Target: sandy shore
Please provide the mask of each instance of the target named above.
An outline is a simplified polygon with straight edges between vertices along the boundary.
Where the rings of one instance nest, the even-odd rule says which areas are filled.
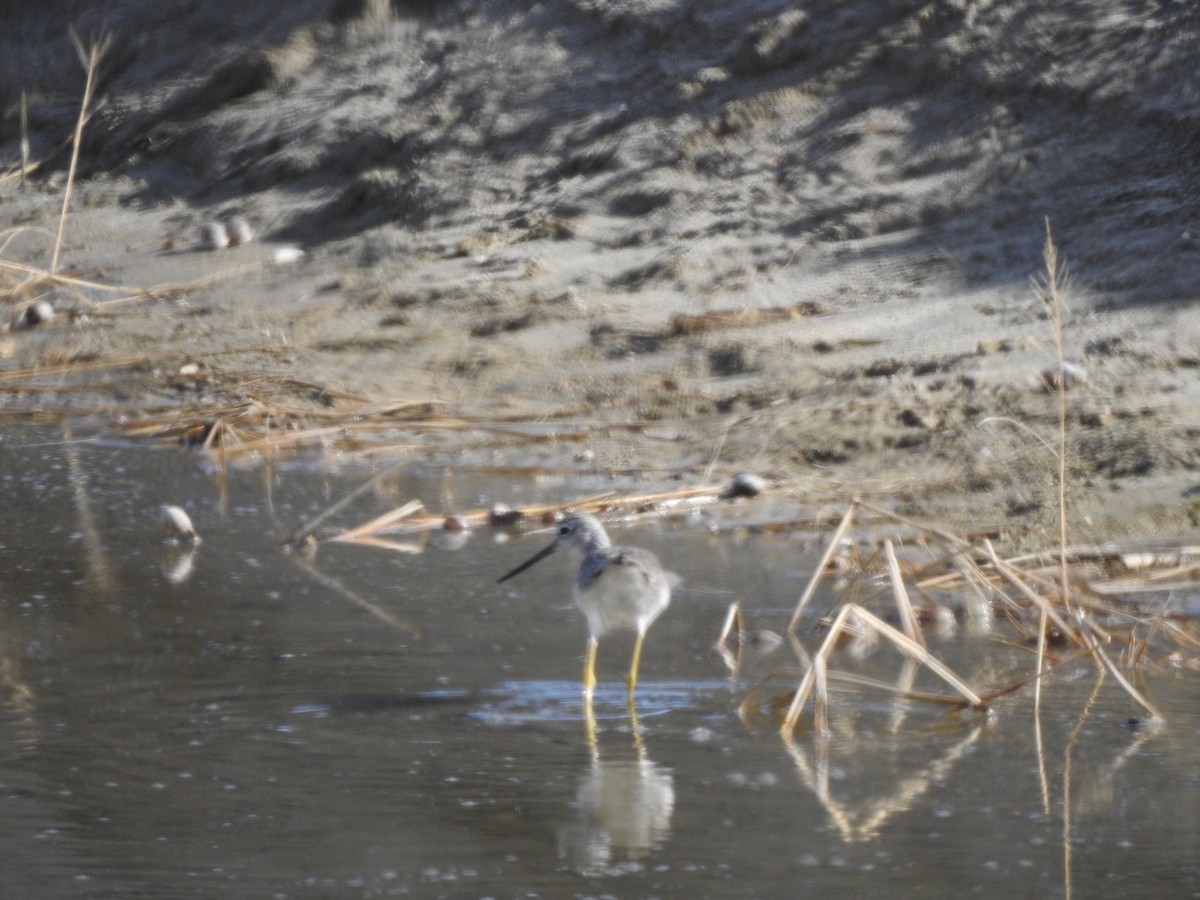
[[[614,476],[616,488],[755,472],[788,485],[788,497],[819,506],[857,493],[965,531],[992,530],[1038,541],[1054,527],[1058,396],[1044,384],[1056,372],[1054,330],[1037,289],[1047,217],[1071,272],[1064,350],[1073,372],[1068,406],[1069,486],[1077,540],[1195,532],[1200,521],[1200,318],[1194,310],[1200,252],[1193,237],[1200,102],[1187,88],[1196,63],[1195,16],[1124,17],[1115,1],[928,8],[864,0],[834,12],[770,3],[612,3],[561,0],[539,5],[346,3],[248,4],[220,27],[189,3],[133,3],[104,22],[114,37],[83,151],[62,254],[63,271],[120,291],[67,285],[37,289],[57,309],[53,321],[0,334],[8,414],[72,408],[100,428],[172,404],[217,407],[266,376],[286,377],[296,410],[426,399],[453,413],[559,423],[562,441],[513,441],[486,430],[412,433],[410,454],[451,465],[523,465]],[[34,13],[5,12],[1,218],[11,227],[1,260],[45,268],[53,245],[82,78],[64,30],[74,15],[80,35],[99,24],[79,5],[64,2]],[[252,244],[212,252],[201,247],[201,226],[243,216],[257,232]],[[19,180],[19,91],[27,89],[33,171]],[[35,298],[9,269],[6,294],[14,315]],[[140,288],[174,284],[148,298],[108,305]],[[277,263],[280,248],[302,249],[300,259]]]

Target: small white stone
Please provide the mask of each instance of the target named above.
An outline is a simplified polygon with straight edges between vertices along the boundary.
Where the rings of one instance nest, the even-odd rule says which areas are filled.
[[[27,326],[31,327],[51,321],[55,317],[55,312],[54,308],[50,302],[46,300],[39,300],[27,307],[24,313],[24,321]]]
[[[206,250],[219,250],[227,248],[230,242],[229,237],[224,226],[219,223],[205,223],[200,230],[200,246]]]
[[[172,505],[162,505],[161,510],[162,521],[168,534],[172,539],[181,540],[188,540],[194,543],[199,543],[200,539],[188,514],[182,508]]]
[[[225,222],[225,230],[229,246],[235,247],[250,243],[254,238],[254,233],[246,219],[240,216],[236,216]]]
[[[739,473],[734,477],[722,496],[726,498],[736,498],[743,497],[748,498],[757,497],[767,489],[767,482],[760,477],[750,473]]]
[[[304,251],[295,247],[278,247],[272,254],[272,262],[278,265],[290,264],[298,261],[304,257]]]

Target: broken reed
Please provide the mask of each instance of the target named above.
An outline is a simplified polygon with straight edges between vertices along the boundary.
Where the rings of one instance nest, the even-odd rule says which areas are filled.
[[[1071,601],[1063,599],[1059,566],[1045,566],[1039,557],[1002,558],[988,540],[972,545],[935,527],[923,528],[906,518],[854,501],[841,520],[795,609],[787,633],[799,664],[799,685],[785,695],[764,698],[770,685],[793,675],[775,670],[751,689],[740,706],[744,718],[767,706],[781,711],[781,731],[789,740],[800,723],[803,711],[811,702],[814,727],[820,732],[827,726],[830,682],[849,680],[916,700],[981,711],[997,698],[1038,683],[1070,662],[1090,658],[1101,671],[1113,676],[1130,697],[1151,716],[1162,719],[1159,709],[1130,681],[1129,672],[1162,664],[1151,656],[1152,642],[1162,649],[1199,654],[1200,642],[1192,632],[1161,613],[1137,613],[1127,601],[1137,586],[1127,571],[1141,554],[1106,548],[1069,548],[1060,558],[1088,563],[1085,576],[1069,573]],[[983,598],[992,615],[1010,621],[1022,646],[1040,645],[1033,670],[1000,684],[975,687],[936,658],[925,646],[921,620],[937,620],[941,605],[936,598],[958,598],[973,593]],[[826,636],[811,658],[798,639],[795,626],[819,583],[832,570],[844,577],[886,575],[898,628],[861,603],[843,603],[821,621]],[[886,639],[909,661],[928,670],[952,688],[952,693],[917,692],[903,685],[890,685],[830,671],[829,666],[839,645],[865,635]],[[882,540],[882,569],[848,570],[847,539],[865,509],[873,513],[872,528],[887,520],[908,530],[901,542],[906,548],[922,548],[930,556],[926,563],[898,556],[894,539]],[[717,647],[724,650],[731,637],[741,638],[747,628],[739,604],[730,607]],[[1147,590],[1159,588],[1162,578],[1149,573],[1140,580]],[[1121,587],[1121,594],[1105,590],[1109,580]],[[924,599],[920,610],[911,600],[910,591]],[[1045,651],[1051,640],[1056,648],[1052,656]]]

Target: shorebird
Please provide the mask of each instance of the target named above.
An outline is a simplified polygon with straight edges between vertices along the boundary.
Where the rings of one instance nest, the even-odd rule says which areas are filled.
[[[571,546],[584,554],[573,588],[573,600],[586,616],[589,633],[583,676],[584,695],[590,699],[596,686],[595,665],[599,639],[613,630],[635,630],[636,638],[627,683],[629,697],[633,696],[645,632],[670,603],[670,583],[657,558],[649,551],[638,548],[614,547],[602,524],[590,514],[577,514],[566,518],[556,526],[557,536],[554,542],[499,579],[501,583],[521,573],[563,546]]]

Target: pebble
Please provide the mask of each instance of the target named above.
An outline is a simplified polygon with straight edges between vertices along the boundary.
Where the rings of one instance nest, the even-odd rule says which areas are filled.
[[[1043,388],[1048,391],[1057,391],[1059,387],[1059,379],[1061,375],[1063,389],[1068,391],[1077,384],[1084,384],[1087,380],[1086,372],[1081,368],[1065,361],[1061,366],[1056,365],[1041,371],[1041,383]]]
[[[219,223],[205,223],[200,230],[200,244],[202,249],[214,251],[224,249],[229,246],[229,237],[225,228]]]
[[[759,496],[767,489],[767,482],[760,477],[749,473],[738,473],[732,480],[721,496],[726,499],[739,498],[751,498]]]
[[[247,244],[253,240],[254,234],[247,220],[239,215],[227,220],[224,227],[229,246],[235,247]]]
[[[168,534],[172,539],[181,540],[188,540],[193,543],[199,543],[200,539],[188,514],[180,507],[173,505],[162,505],[161,510],[162,521]]]
[[[290,264],[301,260],[304,256],[304,251],[295,247],[279,247],[274,250],[271,257],[271,261],[275,264],[280,265]]]
[[[49,322],[54,318],[55,311],[51,303],[46,300],[38,300],[24,310],[23,317],[23,322],[28,327],[32,327]]]
[[[491,526],[498,527],[512,525],[524,518],[524,514],[522,510],[512,508],[503,503],[498,503],[491,507],[489,511],[488,521]]]

